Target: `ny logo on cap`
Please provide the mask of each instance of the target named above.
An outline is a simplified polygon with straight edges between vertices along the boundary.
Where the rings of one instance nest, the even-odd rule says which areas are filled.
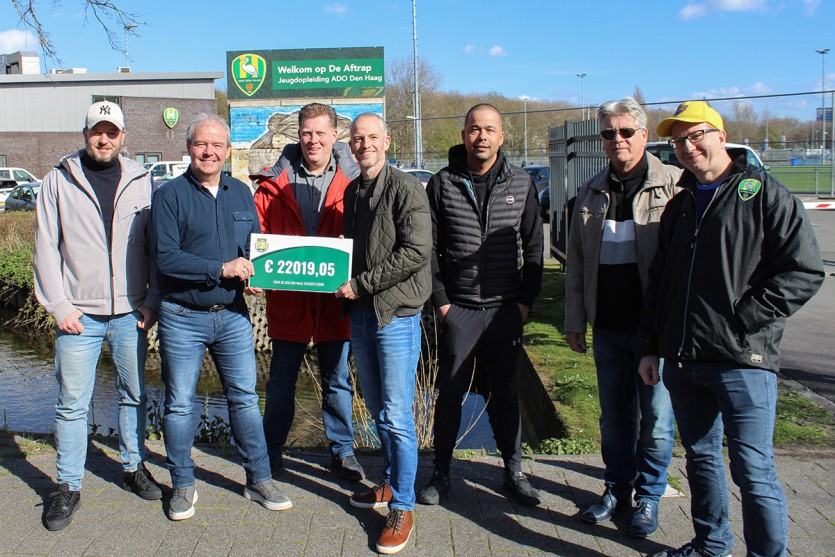
[[[105,105],[102,105],[100,108],[100,116],[101,114],[106,115],[110,115],[110,107]]]

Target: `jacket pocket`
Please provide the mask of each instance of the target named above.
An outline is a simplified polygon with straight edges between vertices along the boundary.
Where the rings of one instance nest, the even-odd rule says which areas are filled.
[[[253,228],[254,214],[250,211],[242,211],[238,212],[234,212],[232,215],[234,222],[236,244],[246,252],[246,247],[249,239],[249,235]]]

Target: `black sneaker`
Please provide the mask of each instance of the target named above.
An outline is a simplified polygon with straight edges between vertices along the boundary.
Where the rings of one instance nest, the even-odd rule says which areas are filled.
[[[504,484],[505,489],[508,490],[517,502],[524,506],[531,507],[536,506],[540,504],[540,494],[532,487],[524,473],[520,471],[512,472],[506,471],[505,475]]]
[[[136,471],[124,473],[123,480],[123,486],[125,490],[132,492],[136,494],[143,499],[148,500],[158,500],[162,498],[163,494],[160,485],[156,482],[142,462],[140,462]]]
[[[51,494],[52,500],[45,520],[47,529],[51,531],[61,530],[69,525],[71,521],[73,513],[80,507],[80,491],[71,491],[67,482],[59,485],[57,492]]]
[[[342,458],[331,456],[331,463],[330,467],[332,471],[351,481],[359,482],[365,478],[364,470],[354,455],[352,454]]]
[[[420,503],[430,505],[435,505],[439,504],[440,500],[448,496],[450,489],[450,478],[448,474],[435,470],[428,484],[420,493],[418,499]]]

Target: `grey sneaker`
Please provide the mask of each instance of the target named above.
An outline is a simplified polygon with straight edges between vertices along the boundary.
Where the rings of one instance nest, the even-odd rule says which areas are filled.
[[[195,485],[193,483],[191,486],[180,488],[174,488],[172,497],[169,505],[169,509],[168,513],[169,519],[174,521],[190,519],[195,513],[194,503],[198,501],[198,496]]]
[[[245,498],[259,503],[268,510],[275,511],[290,509],[292,506],[292,502],[286,495],[282,493],[271,479],[260,482],[247,482],[244,493]]]

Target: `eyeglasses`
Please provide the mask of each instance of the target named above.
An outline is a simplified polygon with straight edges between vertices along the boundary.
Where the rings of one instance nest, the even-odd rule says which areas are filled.
[[[600,134],[603,139],[609,140],[613,140],[616,136],[618,134],[625,139],[633,137],[637,131],[644,128],[622,128],[618,130],[612,129],[606,129],[601,131]]]
[[[689,141],[692,144],[696,144],[702,141],[707,133],[716,132],[721,131],[717,129],[707,129],[705,130],[700,130],[692,132],[683,137],[672,139],[670,139],[668,143],[674,148],[683,148],[685,141]]]

